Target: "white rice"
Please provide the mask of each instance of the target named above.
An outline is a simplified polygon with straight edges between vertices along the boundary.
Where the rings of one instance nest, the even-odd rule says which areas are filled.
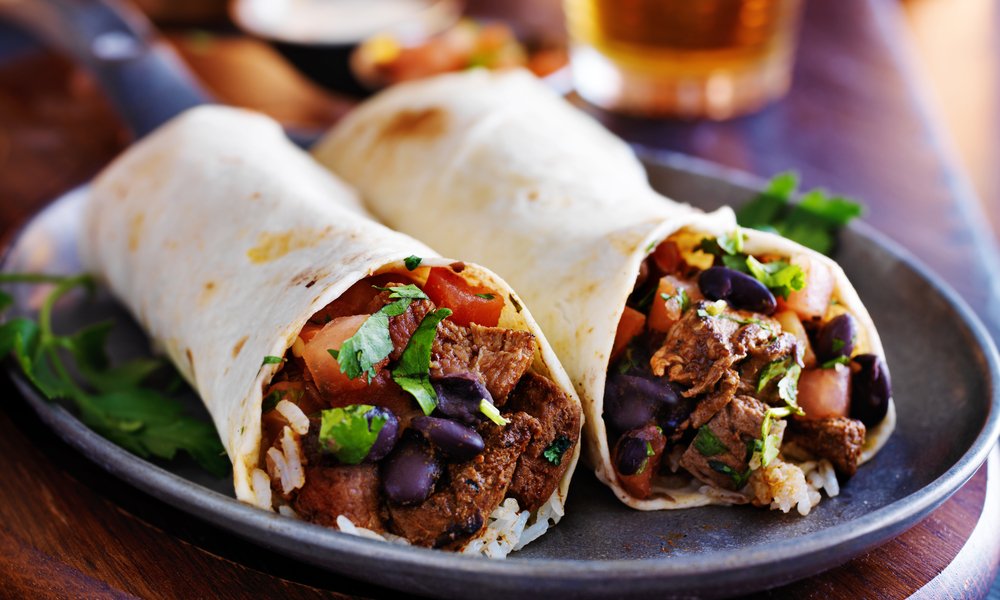
[[[272,510],[272,493],[270,485],[270,478],[266,472],[258,468],[254,468],[251,472],[251,482],[255,497],[255,505],[266,510]]]
[[[275,409],[289,422],[292,429],[296,433],[300,435],[304,435],[308,432],[309,426],[309,419],[296,404],[283,399],[276,405]]]
[[[285,426],[282,431],[282,435],[267,452],[265,461],[267,468],[267,473],[272,481],[277,479],[282,487],[282,491],[286,498],[294,490],[302,487],[305,483],[305,478],[300,451],[299,437],[289,426]],[[280,443],[281,449],[277,449]]]

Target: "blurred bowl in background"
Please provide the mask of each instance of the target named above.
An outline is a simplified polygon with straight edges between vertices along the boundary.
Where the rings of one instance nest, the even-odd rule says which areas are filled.
[[[230,15],[235,24],[245,31],[270,43],[305,75],[326,88],[359,95],[367,95],[371,90],[360,83],[349,67],[350,54],[360,42],[379,34],[390,34],[409,43],[426,39],[454,25],[460,17],[464,4],[461,0],[231,0],[229,7]]]

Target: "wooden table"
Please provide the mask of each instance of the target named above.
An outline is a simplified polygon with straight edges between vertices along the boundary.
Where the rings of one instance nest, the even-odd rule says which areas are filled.
[[[980,209],[943,138],[910,61],[899,7],[891,0],[818,0],[808,3],[793,91],[786,99],[755,116],[726,123],[643,122],[591,111],[627,140],[656,148],[681,151],[764,176],[793,167],[801,172],[806,186],[821,185],[863,199],[869,207],[868,221],[903,244],[951,283],[983,318],[995,338],[1000,338],[1000,312],[987,310],[996,305],[997,251]],[[0,386],[0,597],[61,598],[185,598],[189,597],[398,598],[401,594],[303,565],[214,528],[124,484],[80,456],[47,429],[2,376]],[[60,193],[88,179],[129,141],[91,80],[65,60],[23,42],[10,30],[0,30],[0,236],[9,236],[19,222]],[[753,597],[802,598],[983,598],[989,592],[1000,558],[1000,455],[995,448],[991,458],[962,489],[925,520],[891,542],[833,570]],[[262,66],[274,58],[265,47],[237,39],[222,40],[213,48],[179,37],[185,56],[223,100],[264,109],[298,125],[319,124],[336,118],[346,104],[278,68],[268,71]],[[247,94],[246,80],[281,81],[270,95]],[[292,107],[288,86],[298,86],[297,103]]]

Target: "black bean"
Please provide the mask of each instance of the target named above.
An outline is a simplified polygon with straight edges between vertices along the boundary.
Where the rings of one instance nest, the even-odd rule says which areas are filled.
[[[441,464],[422,440],[417,436],[405,438],[398,443],[395,450],[384,463],[382,471],[383,490],[389,500],[405,505],[421,503],[429,497],[442,471]]]
[[[622,374],[618,364],[609,369],[604,395],[604,409],[603,416],[610,435],[617,436],[631,430],[651,424],[659,425],[667,436],[671,435],[681,423],[687,419],[697,404],[696,400],[683,397],[665,377],[659,377],[654,374],[649,363],[649,353],[637,344],[630,355],[633,365]]]
[[[825,362],[839,357],[850,356],[855,348],[858,332],[857,322],[853,316],[845,313],[832,319],[824,325],[817,336],[814,351],[821,362]]]
[[[412,419],[410,424],[412,428],[418,431],[446,457],[461,461],[469,460],[482,453],[484,449],[484,442],[481,436],[473,429],[455,421],[434,417],[421,416]]]
[[[619,474],[625,476],[629,476],[634,475],[640,471],[648,459],[648,444],[647,440],[626,435],[621,438],[618,443],[617,456],[617,463],[616,467]]]
[[[885,363],[879,356],[872,354],[864,354],[853,357],[852,362],[861,367],[852,374],[851,388],[851,402],[850,417],[861,421],[868,428],[874,427],[883,420],[888,410],[889,401],[891,396],[891,384],[889,374]]]
[[[385,417],[386,420],[375,441],[365,458],[366,462],[377,462],[389,454],[395,445],[398,437],[399,429],[398,420],[391,411],[383,407],[375,406],[364,415],[368,419],[370,431],[372,421],[374,417]]]
[[[476,426],[484,420],[484,416],[480,410],[480,404],[483,399],[492,404],[493,400],[489,392],[473,373],[460,373],[443,376],[432,381],[438,399],[437,410],[445,416]]]
[[[765,285],[750,275],[725,267],[711,267],[701,272],[698,279],[699,288],[704,296],[711,300],[725,300],[734,310],[746,310],[769,315],[773,314],[777,306],[775,298]]]

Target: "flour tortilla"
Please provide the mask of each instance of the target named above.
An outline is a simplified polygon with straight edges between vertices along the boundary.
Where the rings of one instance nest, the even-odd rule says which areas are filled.
[[[425,240],[447,253],[465,256],[493,269],[513,285],[530,306],[579,393],[586,411],[585,458],[625,504],[643,510],[684,508],[714,501],[698,491],[672,493],[670,498],[636,499],[624,491],[614,475],[602,413],[605,379],[616,330],[644,258],[667,236],[682,229],[716,237],[736,230],[735,216],[728,207],[707,215],[663,197],[650,188],[643,167],[626,144],[559,97],[526,71],[493,72],[480,70],[398,85],[375,96],[351,112],[312,150],[316,159],[359,189],[368,208],[389,227]],[[872,352],[885,357],[876,329],[842,270],[829,259],[778,236],[748,230],[747,251],[760,254],[808,254],[830,267],[836,278],[835,296],[858,320],[867,333]],[[869,431],[863,461],[871,457],[890,435],[895,420],[893,407],[884,424]]]
[[[376,223],[360,205],[356,193],[287,140],[277,122],[254,112],[222,107],[199,107],[184,113],[128,150],[96,179],[86,208],[79,251],[84,267],[101,277],[203,398],[233,464],[236,495],[242,501],[260,505],[250,473],[260,465],[262,391],[276,372],[277,364],[262,365],[265,356],[283,356],[309,318],[365,276],[389,272],[405,273],[422,284],[430,267],[454,263],[416,240]],[[556,383],[574,402],[580,403],[570,382],[536,323],[509,286],[490,271],[469,263],[460,275],[466,280],[498,290],[506,299],[499,326],[533,332],[538,343],[532,370]],[[577,443],[566,472],[553,498],[562,505],[580,451]],[[421,267],[410,273],[402,261],[413,254],[423,258]]]

